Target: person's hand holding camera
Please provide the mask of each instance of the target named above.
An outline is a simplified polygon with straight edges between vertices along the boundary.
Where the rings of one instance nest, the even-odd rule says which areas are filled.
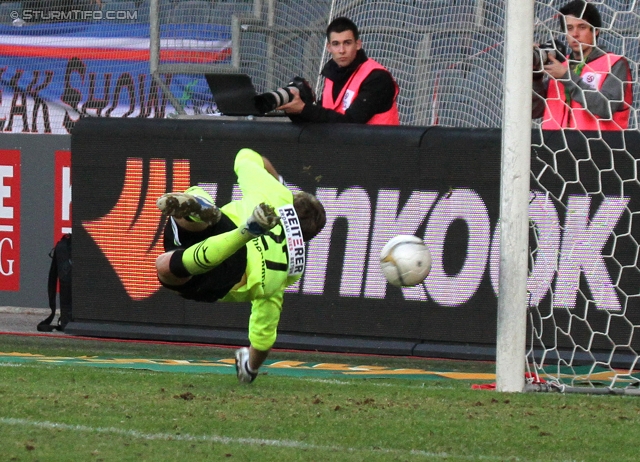
[[[543,44],[534,43],[533,48],[533,76],[534,80],[538,80],[542,79],[544,72],[555,79],[569,79],[567,68],[561,64],[565,61],[566,48],[563,43],[557,40],[551,40]]]
[[[305,103],[300,96],[300,91],[296,88],[290,88],[290,91],[293,95],[293,99],[289,102],[277,108],[278,110],[282,110],[289,114],[297,114],[301,113],[305,106]]]
[[[303,78],[296,76],[285,87],[279,88],[273,91],[254,96],[254,102],[258,110],[264,114],[276,110],[283,110],[290,114],[298,114],[302,111],[306,103],[315,103],[316,97],[311,85]]]
[[[562,62],[557,59],[555,55],[549,53],[547,64],[544,65],[544,71],[549,75],[555,79],[562,80],[569,80],[568,68],[562,64]]]

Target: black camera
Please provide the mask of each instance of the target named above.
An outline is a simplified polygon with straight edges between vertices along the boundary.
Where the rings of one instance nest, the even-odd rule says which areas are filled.
[[[535,72],[541,72],[543,66],[551,62],[549,57],[552,56],[560,62],[565,62],[566,48],[563,43],[556,39],[554,39],[533,48],[533,68]]]
[[[256,108],[261,112],[265,114],[274,110],[278,107],[288,103],[295,97],[289,89],[294,88],[298,89],[302,101],[306,104],[314,103],[316,99],[315,94],[309,83],[306,79],[296,76],[293,80],[283,87],[270,92],[265,93],[255,96],[254,100]]]

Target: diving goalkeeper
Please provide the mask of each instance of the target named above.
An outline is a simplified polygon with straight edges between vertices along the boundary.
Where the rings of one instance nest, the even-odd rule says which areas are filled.
[[[197,185],[184,191],[164,194],[157,201],[158,208],[169,217],[164,233],[164,252],[156,260],[157,275],[162,285],[188,299],[206,302],[224,301],[251,302],[249,329],[250,348],[241,348],[235,352],[237,377],[240,382],[251,383],[257,376],[259,368],[267,357],[276,339],[285,288],[298,280],[304,271],[305,261],[305,242],[317,235],[325,225],[326,217],[324,207],[313,195],[305,192],[293,193],[279,181],[280,177],[270,161],[250,149],[241,149],[236,156],[234,168],[242,194],[242,200],[231,202],[218,208],[209,194]]]

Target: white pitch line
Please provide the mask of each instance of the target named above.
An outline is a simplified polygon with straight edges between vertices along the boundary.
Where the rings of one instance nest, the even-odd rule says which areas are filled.
[[[442,459],[487,460],[492,461],[505,460],[505,457],[481,456],[465,456],[416,450],[353,448],[334,446],[326,446],[310,444],[298,441],[288,440],[279,440],[252,438],[237,438],[212,435],[201,435],[158,433],[145,433],[133,430],[110,427],[93,427],[82,425],[74,425],[45,421],[34,421],[26,419],[0,417],[0,424],[16,426],[22,426],[92,433],[114,434],[138,439],[199,442],[212,442],[222,444],[240,444],[258,446],[269,446],[298,449],[330,451],[345,451],[355,453],[384,453],[402,455],[410,455]],[[511,460],[522,460],[517,458],[507,458]]]
[[[417,382],[411,384],[403,383],[377,382],[369,382],[368,385],[380,387],[391,388],[412,389],[416,388],[423,389],[425,388],[425,383],[416,381]],[[306,377],[299,377],[298,380],[319,383],[325,383],[339,385],[347,385],[356,386],[360,384],[361,382],[357,380],[349,380],[329,379]],[[444,386],[438,385],[437,390],[452,390],[455,388],[451,386]]]

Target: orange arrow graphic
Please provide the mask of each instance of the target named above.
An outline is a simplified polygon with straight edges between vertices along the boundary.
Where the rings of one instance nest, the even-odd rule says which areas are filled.
[[[141,300],[150,296],[159,289],[160,285],[156,277],[155,260],[163,251],[161,239],[156,237],[162,216],[156,205],[157,198],[166,192],[166,161],[162,159],[151,159],[148,185],[144,198],[142,188],[144,171],[142,158],[127,158],[124,184],[120,197],[111,211],[101,218],[91,221],[83,221],[83,226],[104,254],[122,283],[127,294],[134,300]],[[183,191],[189,187],[190,175],[190,167],[189,160],[174,160],[172,191]]]

